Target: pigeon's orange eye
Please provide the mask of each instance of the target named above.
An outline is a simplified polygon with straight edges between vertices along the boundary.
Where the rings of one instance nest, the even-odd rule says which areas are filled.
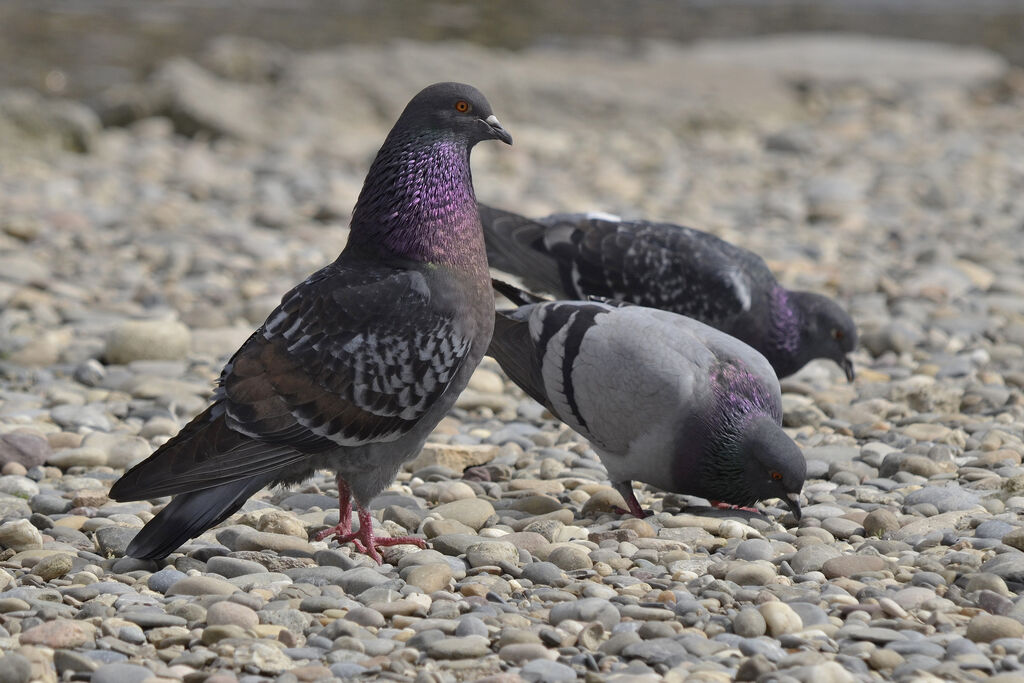
[[[776,471],[772,471],[770,474],[773,480],[780,480],[783,478],[780,472]]]
[[[461,113],[465,113],[469,111],[471,107],[470,107],[469,103],[464,100],[460,100],[455,103],[455,110]]]
[[[844,337],[844,333],[839,329],[833,329],[832,331],[832,335],[834,339],[838,340],[842,340]]]

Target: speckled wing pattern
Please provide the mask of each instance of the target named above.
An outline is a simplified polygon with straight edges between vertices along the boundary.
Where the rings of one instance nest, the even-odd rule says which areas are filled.
[[[641,221],[619,221],[605,215],[570,214],[552,216],[541,220],[548,228],[543,245],[558,262],[564,289],[574,297],[599,295],[684,314],[712,323],[746,313],[750,309],[752,287],[750,270],[767,269],[760,259],[709,234],[679,225]],[[758,263],[748,263],[753,257]]]
[[[460,330],[451,302],[436,302],[423,274],[402,269],[348,269],[335,263],[318,272],[284,296],[280,305],[229,361],[222,373],[214,405],[146,461],[125,475],[123,487],[134,483],[151,497],[212,486],[282,468],[319,452],[371,442],[392,441],[407,433],[448,387],[469,352],[472,339]]]

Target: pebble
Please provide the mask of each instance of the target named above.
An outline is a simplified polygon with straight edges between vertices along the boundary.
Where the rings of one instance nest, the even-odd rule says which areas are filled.
[[[1009,617],[989,614],[979,614],[969,621],[966,631],[966,638],[976,642],[990,642],[1003,638],[1021,638],[1024,634],[1024,624],[1017,620]]]
[[[803,624],[799,614],[788,605],[781,602],[768,602],[760,605],[759,610],[769,634],[774,637],[789,633],[794,633],[803,629]]]

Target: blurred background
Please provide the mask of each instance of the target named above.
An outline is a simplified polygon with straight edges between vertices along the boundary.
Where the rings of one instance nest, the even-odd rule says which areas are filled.
[[[653,39],[689,42],[700,39],[733,38],[790,32],[839,31],[982,46],[1004,56],[1013,64],[1024,64],[1024,4],[1017,0],[860,0],[852,3],[839,0],[570,0],[557,3],[529,0],[508,4],[453,0],[418,2],[411,0],[257,0],[241,3],[219,0],[5,0],[0,6],[0,82],[5,86],[20,85],[84,96],[118,82],[138,79],[170,55],[197,55],[211,39],[225,33],[257,37],[295,49],[326,49],[345,43],[374,43],[395,38],[426,41],[461,40],[485,46],[517,50],[538,45],[563,45],[616,38],[629,43]]]
[[[1,354],[32,363],[75,362],[102,354],[104,335],[114,319],[143,316],[179,319],[194,330],[227,329],[224,350],[262,320],[292,283],[332,259],[344,244],[349,216],[370,160],[407,100],[423,86],[441,80],[464,80],[482,89],[517,142],[512,148],[482,144],[474,152],[474,181],[479,199],[529,215],[594,210],[679,222],[709,231],[762,254],[787,286],[826,292],[848,305],[861,328],[866,350],[886,364],[924,347],[949,355],[992,340],[1024,340],[1024,266],[1015,244],[1024,222],[1024,2],[921,0],[808,1],[666,0],[486,3],[347,0],[141,1],[6,0],[0,4],[0,300],[29,311],[6,316]]]

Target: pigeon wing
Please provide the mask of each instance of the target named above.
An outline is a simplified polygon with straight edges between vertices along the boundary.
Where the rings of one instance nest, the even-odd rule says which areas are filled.
[[[111,493],[141,498],[192,491],[292,466],[313,454],[337,448],[398,439],[409,431],[449,386],[469,352],[473,337],[461,328],[451,302],[438,302],[420,272],[404,270],[347,269],[335,263],[319,272],[284,296],[281,304],[228,362],[222,373],[215,404],[149,458],[125,474]]]
[[[724,321],[747,312],[752,304],[752,278],[767,268],[757,256],[734,247],[712,235],[674,224],[614,220],[607,216],[575,214],[554,216],[544,220],[548,228],[544,243],[546,248],[559,263],[564,288],[578,297],[601,296],[689,315],[710,322]]]

